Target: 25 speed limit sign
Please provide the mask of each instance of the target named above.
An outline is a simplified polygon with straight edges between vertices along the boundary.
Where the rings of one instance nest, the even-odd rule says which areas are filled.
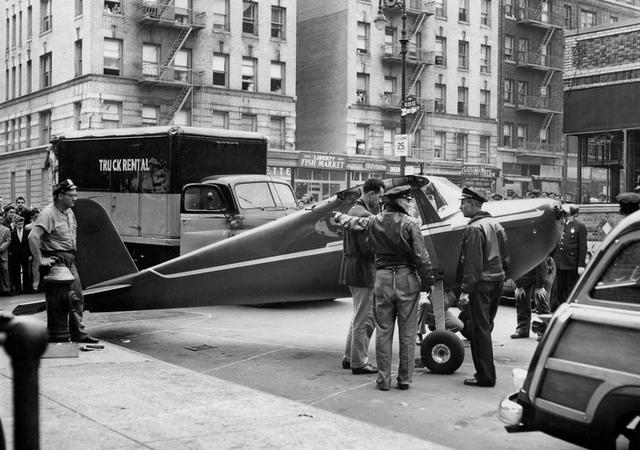
[[[404,156],[408,156],[409,143],[407,134],[400,134],[395,136],[395,141],[394,156],[399,157]]]

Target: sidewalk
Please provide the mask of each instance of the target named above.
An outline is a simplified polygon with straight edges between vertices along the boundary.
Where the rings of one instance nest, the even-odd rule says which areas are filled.
[[[79,358],[51,358],[42,360],[40,371],[40,425],[41,449],[172,449],[285,448],[396,448],[400,443],[407,448],[444,448],[435,444],[289,400],[166,363],[103,341],[105,349],[79,353]],[[0,412],[8,448],[14,448],[12,400],[12,369],[6,352],[0,351],[0,394],[2,399]],[[24,297],[2,303],[3,312],[10,312],[12,304],[28,300]]]

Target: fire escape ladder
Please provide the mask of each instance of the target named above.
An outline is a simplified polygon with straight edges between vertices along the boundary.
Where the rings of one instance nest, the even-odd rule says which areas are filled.
[[[407,84],[406,91],[410,92],[420,78],[426,66],[426,64],[424,61],[420,61],[417,66],[411,75],[409,80]]]
[[[161,19],[168,7],[172,5],[174,2],[174,0],[166,0],[159,10],[158,13],[158,18]]]
[[[540,44],[539,50],[541,54],[544,48],[546,48],[550,41],[553,36],[555,29],[554,27],[549,27],[546,31],[544,36]]]
[[[547,130],[549,127],[552,121],[555,114],[554,112],[548,112],[542,122],[539,134],[539,139],[536,150],[538,151],[542,150],[543,144],[544,146],[543,138],[546,134]]]
[[[160,79],[165,69],[172,64],[177,53],[183,46],[190,34],[193,28],[194,27],[186,27],[181,30],[178,36],[174,41],[165,62],[166,63],[161,66],[158,77]]]
[[[184,104],[189,96],[193,90],[193,84],[183,86],[178,96],[175,100],[165,118],[165,123],[170,124],[175,114],[181,110]]]
[[[409,32],[408,37],[410,39],[420,30],[423,24],[426,17],[427,17],[427,13],[425,12],[421,12],[416,19],[411,28]]]
[[[543,89],[542,88],[541,93],[544,92],[545,95],[548,95],[548,87],[552,79],[555,72],[556,71],[550,70],[545,74],[545,78],[543,80],[542,85],[541,85]]]
[[[410,126],[410,133],[413,137],[420,127],[422,123],[422,121],[425,115],[425,111],[421,109],[417,112],[416,113],[414,118]]]

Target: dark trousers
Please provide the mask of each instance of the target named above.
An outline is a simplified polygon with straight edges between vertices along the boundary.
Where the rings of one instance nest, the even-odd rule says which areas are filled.
[[[535,302],[536,314],[545,314],[550,312],[549,299],[544,300],[535,297],[536,285],[536,279],[525,280],[522,287],[524,288],[525,294],[515,299],[516,312],[517,316],[517,322],[516,333],[528,337],[531,324],[532,309],[531,308],[532,302]]]
[[[32,284],[31,261],[27,258],[10,255],[9,260],[9,267],[12,290],[16,293],[20,293],[24,291],[30,291],[32,288]]]
[[[566,301],[571,291],[579,278],[577,269],[566,270],[558,269],[556,275],[556,294],[555,301],[551,308],[553,312],[558,308],[558,306]]]
[[[470,294],[469,313],[470,341],[473,360],[476,372],[475,377],[479,383],[494,385],[496,381],[496,374],[493,356],[492,340],[491,335],[494,325],[494,320],[498,309],[503,282],[479,282],[475,290]]]

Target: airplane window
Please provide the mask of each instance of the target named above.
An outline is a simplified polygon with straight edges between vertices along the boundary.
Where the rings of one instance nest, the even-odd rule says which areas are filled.
[[[279,206],[286,208],[297,208],[297,202],[292,190],[288,184],[274,182],[270,184],[274,189],[275,192],[274,195]]]
[[[210,186],[192,186],[187,188],[184,195],[184,207],[186,211],[196,212],[197,211],[211,211],[224,209],[226,205],[219,190]]]
[[[266,182],[255,182],[251,183],[246,183],[238,184],[234,187],[240,208],[244,209],[263,208],[274,208],[276,205],[270,190]]]
[[[626,303],[640,303],[640,242],[632,242],[621,250],[612,261],[602,277],[597,283],[592,293],[593,298]]]
[[[429,177],[430,183],[424,187],[425,193],[436,209],[441,219],[445,219],[459,211],[461,192],[461,188],[444,178],[438,177]]]

